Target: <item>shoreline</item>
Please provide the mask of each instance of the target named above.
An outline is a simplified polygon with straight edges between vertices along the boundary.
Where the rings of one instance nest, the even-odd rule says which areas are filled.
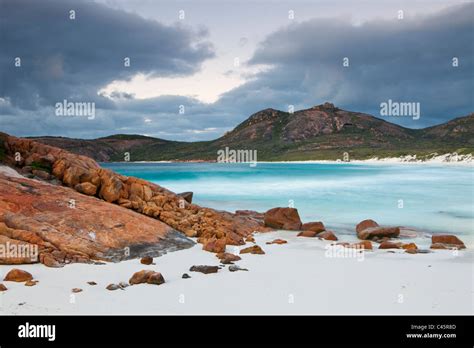
[[[255,161],[258,167],[258,163],[267,164],[350,164],[391,165],[393,164],[412,165],[425,165],[454,166],[461,166],[474,167],[474,156],[470,155],[459,155],[454,162],[454,160],[450,160],[455,154],[443,154],[445,155],[436,156],[429,159],[418,159],[414,156],[409,155],[401,157],[387,157],[381,158],[375,157],[363,160],[352,160],[348,161],[336,160],[307,160],[285,161]],[[98,162],[102,164],[120,164],[127,163],[140,164],[155,163],[159,164],[176,163],[185,163],[194,164],[203,163],[207,164],[211,163],[226,164],[248,164],[251,162],[241,162],[233,163],[212,161],[200,160],[170,160],[166,161],[122,161]]]

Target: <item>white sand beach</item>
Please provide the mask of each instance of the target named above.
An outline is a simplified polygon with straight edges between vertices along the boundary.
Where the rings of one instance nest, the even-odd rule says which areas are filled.
[[[353,160],[345,161],[339,160],[335,161],[331,160],[318,160],[296,161],[285,161],[273,162],[276,163],[296,163],[300,164],[309,163],[334,164],[344,163],[361,164],[407,164],[430,165],[453,166],[463,166],[474,167],[474,157],[472,154],[464,155],[460,155],[456,153],[447,153],[441,155],[435,154],[427,158],[421,158],[414,155],[409,155],[397,157],[375,157],[363,160]],[[270,163],[268,162],[258,161],[261,163]]]
[[[437,250],[427,254],[406,254],[401,251],[377,250],[348,255],[354,257],[328,257],[325,247],[329,242],[312,238],[296,237],[296,232],[281,231],[255,235],[256,243],[266,251],[265,255],[244,254],[236,264],[249,271],[230,272],[227,265],[216,274],[204,274],[188,271],[192,265],[219,265],[218,259],[211,253],[202,251],[200,243],[189,249],[173,252],[155,259],[155,265],[146,266],[135,260],[103,265],[73,264],[58,269],[48,268],[43,265],[0,266],[0,275],[2,279],[10,269],[19,268],[30,272],[39,282],[36,286],[26,287],[23,283],[3,282],[9,289],[0,294],[1,314],[148,314],[152,315],[167,314],[325,314],[382,314],[387,315],[418,314],[473,314],[473,253],[470,249],[458,251]],[[121,290],[109,291],[104,288],[109,284],[128,280],[133,273],[143,269],[155,270],[162,273],[167,283],[158,286],[146,284],[134,285]],[[265,242],[281,237],[289,242],[282,245],[266,245]],[[83,292],[72,294],[72,288],[82,288]],[[182,279],[182,273],[188,273],[192,278]],[[87,285],[87,281],[96,281],[96,286]],[[227,251],[238,252],[236,248],[228,247]]]

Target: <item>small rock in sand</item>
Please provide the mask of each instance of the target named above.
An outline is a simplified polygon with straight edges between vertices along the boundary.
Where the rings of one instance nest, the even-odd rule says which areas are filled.
[[[400,249],[402,247],[402,243],[396,243],[388,241],[384,241],[379,245],[379,249]]]
[[[4,279],[4,281],[24,282],[28,281],[33,279],[33,276],[28,272],[18,269],[11,269],[7,274]]]
[[[183,279],[188,279],[192,277],[190,276],[186,273],[185,272],[182,276]]]
[[[326,240],[337,241],[338,239],[335,234],[331,231],[327,231],[329,230],[325,231],[324,231],[317,234],[316,237]]]
[[[33,280],[30,280],[26,281],[24,285],[27,286],[34,286],[39,282],[34,280]]]
[[[408,244],[403,244],[402,247],[403,249],[408,250],[417,250],[418,248],[416,244],[414,243],[406,243]]]
[[[287,242],[286,240],[280,239],[276,239],[270,242],[266,242],[266,244],[286,244]]]
[[[190,271],[194,272],[198,272],[206,274],[215,273],[217,273],[219,268],[218,266],[199,265],[195,265],[190,268]]]
[[[78,293],[84,291],[80,288],[73,288],[72,291],[74,293]]]
[[[256,245],[240,250],[240,254],[250,253],[251,254],[265,254],[265,253],[261,248],[260,246]]]
[[[249,236],[244,240],[247,242],[251,242],[255,243],[255,241],[254,237],[250,236]]]
[[[317,236],[319,232],[307,230],[308,231],[302,231],[296,235],[298,236],[296,237],[311,237],[309,238],[315,237]]]
[[[90,284],[89,285],[93,286],[97,285],[97,283],[93,281],[90,281],[86,283]]]
[[[4,284],[0,283],[0,292],[2,292],[8,290],[6,286]]]
[[[149,256],[144,256],[146,257],[141,258],[140,263],[146,265],[151,265],[153,262],[153,258]]]
[[[149,270],[143,270],[133,274],[129,281],[130,285],[140,284],[144,283],[158,285],[165,283],[165,281],[161,273]]]
[[[230,272],[241,271],[248,271],[248,269],[242,268],[238,267],[240,266],[235,265],[231,265],[230,267],[229,265],[229,270]]]
[[[233,262],[241,260],[241,257],[237,255],[231,253],[227,253],[220,253],[216,255],[220,260],[222,264],[232,264]]]
[[[121,289],[123,289],[129,286],[130,285],[126,282],[122,282],[124,281],[121,282],[118,284]]]
[[[106,288],[107,290],[111,290],[111,291],[115,290],[120,289],[120,286],[116,284],[109,284]]]

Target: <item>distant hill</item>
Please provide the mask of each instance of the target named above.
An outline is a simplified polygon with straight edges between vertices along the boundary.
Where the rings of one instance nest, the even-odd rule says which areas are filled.
[[[408,129],[367,114],[342,110],[328,102],[311,108],[290,113],[272,109],[265,109],[254,114],[231,131],[216,140],[199,142],[185,142],[171,141],[138,135],[117,135],[91,140],[74,139],[59,137],[33,137],[36,141],[66,149],[72,152],[89,156],[99,161],[123,161],[125,152],[130,152],[130,161],[185,160],[216,160],[218,150],[227,147],[231,149],[249,149],[258,151],[258,160],[311,160],[326,159],[333,160],[342,158],[344,152],[348,152],[352,159],[363,159],[373,157],[388,157],[412,154],[427,156],[435,152],[439,154],[456,151],[463,154],[474,153],[474,114],[454,119],[444,124],[423,129]]]

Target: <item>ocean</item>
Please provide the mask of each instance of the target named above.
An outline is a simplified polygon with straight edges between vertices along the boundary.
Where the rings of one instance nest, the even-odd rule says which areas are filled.
[[[193,203],[221,210],[233,211],[246,209],[264,212],[270,208],[291,206],[297,208],[303,222],[314,221],[323,221],[327,228],[347,237],[355,237],[355,225],[362,220],[370,218],[382,225],[392,225],[408,227],[422,232],[417,241],[422,244],[429,245],[428,235],[432,232],[457,234],[466,244],[472,245],[474,240],[474,168],[470,166],[459,166],[420,164],[287,163],[286,163],[258,163],[255,167],[245,164],[203,163],[102,163],[101,165],[124,175],[140,177],[176,192],[194,191]]]

